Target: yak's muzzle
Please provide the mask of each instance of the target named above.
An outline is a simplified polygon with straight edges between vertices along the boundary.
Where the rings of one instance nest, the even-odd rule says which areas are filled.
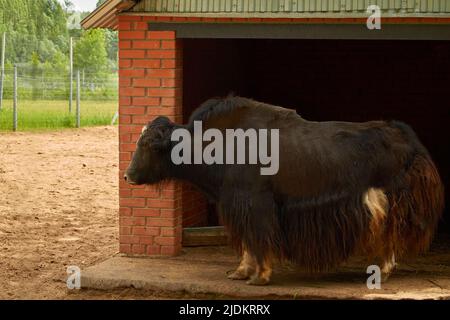
[[[124,175],[124,179],[128,184],[132,185],[136,185],[137,183],[132,177],[132,175],[128,173],[128,170]]]

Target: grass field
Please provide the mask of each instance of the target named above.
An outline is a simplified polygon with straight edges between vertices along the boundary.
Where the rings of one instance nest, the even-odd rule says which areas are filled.
[[[18,108],[18,131],[47,130],[65,128],[72,128],[76,126],[75,101],[73,104],[73,109],[71,114],[68,110],[68,101],[41,100],[35,101],[19,101]],[[85,127],[94,126],[109,125],[115,113],[118,109],[118,105],[117,101],[81,101],[81,126]],[[0,131],[10,131],[13,127],[13,117],[12,100],[4,100],[3,107],[0,113]]]

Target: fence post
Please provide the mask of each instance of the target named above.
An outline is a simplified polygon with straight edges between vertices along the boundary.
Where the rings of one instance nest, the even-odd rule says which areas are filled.
[[[111,126],[113,126],[117,120],[119,116],[119,112],[117,110],[113,117],[111,122]]]
[[[70,67],[69,65],[70,71],[70,77],[69,84],[70,88],[69,97],[69,110],[70,114],[72,111],[73,93],[73,39],[74,38],[70,37],[69,52],[70,58],[69,56],[70,63]]]
[[[6,32],[3,33],[2,44],[2,48],[1,65],[1,69],[0,88],[0,110],[2,109],[3,103],[3,93],[5,74],[4,76],[5,70],[5,61],[6,41]]]
[[[80,88],[81,90],[80,81],[80,72],[78,69],[77,74],[77,85],[76,110],[76,127],[79,128],[80,128],[80,95],[81,97]]]
[[[18,87],[17,80],[18,82],[17,71],[17,67],[15,64],[14,69],[14,75],[13,94],[13,131],[17,131],[18,123],[18,109],[17,111],[18,105]]]

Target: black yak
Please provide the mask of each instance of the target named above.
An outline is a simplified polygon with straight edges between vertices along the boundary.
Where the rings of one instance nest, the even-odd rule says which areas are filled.
[[[320,272],[334,268],[354,254],[363,254],[372,259],[380,259],[384,278],[393,270],[396,260],[424,252],[429,246],[444,206],[443,186],[436,168],[429,154],[410,127],[400,122],[373,121],[364,123],[307,121],[292,110],[274,106],[239,97],[208,100],[193,113],[187,125],[174,124],[165,117],[159,117],[145,127],[124,179],[133,184],[154,184],[169,178],[187,181],[197,186],[217,205],[221,219],[229,234],[233,245],[242,255],[241,265],[228,277],[232,279],[248,279],[248,284],[263,285],[270,281],[273,260],[291,262],[311,272]],[[204,129],[215,128],[222,132],[228,129],[279,129],[279,171],[273,175],[260,175],[260,164],[173,164],[170,152],[176,143],[170,138],[175,129],[183,128],[192,133],[194,121],[202,121]]]

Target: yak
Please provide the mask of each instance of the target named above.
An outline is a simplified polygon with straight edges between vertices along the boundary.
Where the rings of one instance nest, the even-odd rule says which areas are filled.
[[[247,280],[247,284],[264,285],[270,282],[273,261],[290,262],[311,273],[328,271],[338,266],[353,255],[363,255],[374,261],[379,261],[384,280],[393,271],[396,261],[422,253],[428,249],[444,207],[444,190],[438,171],[428,152],[409,125],[397,121],[343,122],[334,121],[324,122],[308,121],[292,110],[241,97],[232,97],[209,99],[194,111],[186,125],[173,124],[167,117],[160,116],[144,127],[131,161],[124,177],[130,184],[155,184],[171,179],[187,181],[196,186],[217,206],[220,218],[228,232],[233,246],[242,257],[239,267],[227,277],[231,279]],[[171,160],[171,151],[174,146],[171,136],[175,129],[183,128],[192,133],[194,121],[202,121],[203,128],[214,128],[223,132],[227,129],[279,129],[279,171],[273,175],[260,175],[260,164],[174,164]]]

